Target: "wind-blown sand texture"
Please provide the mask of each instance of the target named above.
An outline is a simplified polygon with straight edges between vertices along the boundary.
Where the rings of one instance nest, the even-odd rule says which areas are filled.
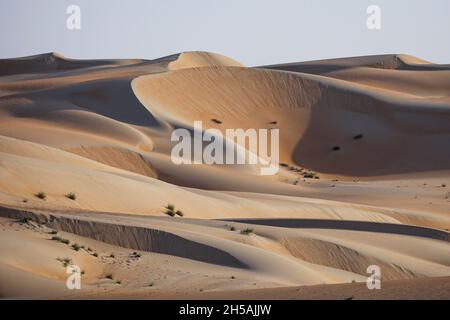
[[[73,60],[54,53],[0,61],[0,298],[108,298],[227,299],[231,298],[288,299],[380,299],[413,298],[450,299],[450,65],[438,65],[407,55],[389,55],[338,59],[249,68],[225,56],[203,52],[188,52],[154,60]],[[204,129],[249,128],[280,129],[280,172],[275,176],[261,176],[255,165],[173,165],[170,156],[172,144],[170,136],[174,127],[192,129],[193,121],[203,121]],[[65,257],[83,270],[82,290],[66,290]],[[368,265],[381,266],[383,290],[368,290],[365,285]],[[184,217],[168,217],[163,210],[170,203],[183,212]],[[70,240],[69,244],[51,240],[52,236]]]

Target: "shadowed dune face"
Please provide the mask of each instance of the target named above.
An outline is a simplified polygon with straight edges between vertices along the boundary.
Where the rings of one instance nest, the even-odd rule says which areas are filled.
[[[67,232],[90,238],[111,244],[127,248],[176,256],[216,264],[233,267],[245,268],[244,264],[226,252],[221,251],[213,247],[195,242],[168,232],[160,230],[130,226],[87,221],[63,218],[53,220],[49,224],[50,227]]]
[[[279,126],[286,129],[280,131],[280,154],[282,158],[290,157],[293,151],[293,147],[306,128],[310,111],[308,107],[310,99],[317,99],[314,95],[315,88],[298,76],[250,69],[231,67],[206,67],[204,68],[186,69],[153,76],[145,76],[134,80],[132,84],[135,93],[139,99],[148,109],[169,121],[181,123],[186,126],[192,126],[194,121],[202,121],[205,128],[216,128],[225,133],[225,128],[259,129],[263,128],[268,129]],[[215,123],[210,119],[218,119],[222,124]],[[275,126],[269,124],[275,121],[279,124]],[[312,93],[307,92],[310,88]],[[166,92],[172,93],[167,96]]]
[[[248,69],[230,58],[208,52],[187,52],[152,60],[119,60],[75,61],[53,54],[0,61],[0,217],[0,274],[0,297],[55,295],[59,297],[112,296],[162,297],[169,292],[225,291],[366,281],[368,265],[380,265],[385,280],[449,276],[450,136],[450,79],[448,66],[432,64],[414,57],[393,55],[349,58]],[[192,133],[194,121],[203,121],[203,129],[280,129],[280,170],[276,176],[259,176],[259,165],[176,165],[171,158],[171,133],[177,127]],[[59,258],[66,257],[86,268],[86,291],[70,296],[63,285],[66,275]],[[70,240],[70,246],[51,238],[54,234]],[[172,218],[166,209],[174,205],[179,214]],[[8,288],[16,280],[21,288]],[[133,255],[131,250],[139,250],[142,256]],[[114,281],[104,277],[114,272]],[[89,246],[97,249],[95,256]]]
[[[444,276],[448,275],[448,242],[432,239],[406,236],[402,233],[382,234],[383,227],[372,225],[381,231],[378,235],[370,232],[330,230],[321,229],[318,225],[306,231],[293,224],[280,227],[256,225],[252,236],[230,231],[230,226],[242,231],[252,225],[249,221],[235,222],[214,220],[178,219],[100,213],[93,215],[87,212],[59,213],[36,213],[1,207],[0,216],[21,219],[26,216],[32,219],[30,223],[26,224],[0,218],[0,226],[4,231],[3,236],[7,241],[1,242],[0,247],[6,252],[0,259],[0,279],[5,282],[5,275],[25,272],[41,282],[41,286],[49,289],[48,294],[62,293],[53,287],[55,279],[64,279],[63,272],[57,269],[57,263],[51,263],[52,257],[64,255],[76,259],[77,263],[85,267],[90,278],[82,282],[88,291],[80,291],[81,296],[100,283],[94,275],[103,276],[114,269],[114,280],[120,273],[122,281],[126,281],[126,287],[113,291],[117,294],[135,294],[145,296],[149,293],[138,291],[143,285],[142,279],[157,274],[161,276],[156,282],[159,295],[170,290],[165,281],[170,269],[176,269],[179,274],[172,274],[179,282],[186,278],[196,279],[188,292],[198,292],[199,285],[209,287],[216,292],[218,288],[241,289],[254,287],[255,282],[262,283],[265,288],[326,283],[365,282],[367,265],[379,265],[383,271],[383,280]],[[15,249],[22,254],[30,246],[36,250],[46,248],[44,256],[34,255],[42,267],[30,273],[32,262],[27,258],[17,261],[11,259],[16,245],[11,241],[14,230],[21,232],[24,237],[20,239],[21,249]],[[49,230],[58,230],[58,235],[83,246],[79,252],[72,250],[69,246],[50,240]],[[8,296],[15,290],[0,286],[0,292]],[[133,259],[133,271],[121,271],[120,265],[129,266]],[[141,253],[136,257],[132,250],[137,250]],[[164,268],[157,266],[162,259]],[[107,291],[102,294],[108,296],[113,292]],[[27,290],[33,287],[31,280]],[[95,251],[99,256],[92,256]],[[110,252],[116,253],[112,258]]]
[[[74,70],[82,68],[87,68],[103,66],[115,66],[136,64],[141,62],[144,60],[84,60],[86,61],[68,59],[57,53],[48,53],[39,55],[14,59],[6,59],[0,61],[0,76],[46,72],[53,72]]]
[[[136,99],[131,89],[130,83],[130,79],[112,79],[110,80],[102,80],[74,85],[67,85],[61,88],[54,89],[50,88],[46,90],[31,93],[15,95],[13,98],[3,98],[2,105],[6,106],[2,110],[10,113],[12,117],[25,118],[39,118],[44,119],[48,114],[66,110],[84,110],[111,119],[129,124],[150,127],[158,126],[158,122],[152,116]],[[27,104],[20,104],[21,101],[30,102]]]
[[[295,161],[320,172],[339,174],[351,176],[372,176],[449,169],[450,153],[447,148],[450,135],[448,124],[450,123],[450,103],[445,100],[409,97],[399,93],[350,86],[346,88],[338,82],[338,87],[324,88],[320,99],[312,109],[307,130],[297,145],[294,155]]]
[[[355,250],[329,242],[318,240],[314,240],[302,238],[295,238],[293,239],[284,239],[282,242],[293,256],[308,262],[332,267],[340,269],[344,269],[358,274],[365,275],[368,265],[378,265],[383,271],[383,279],[387,280],[398,279],[408,279],[421,277],[421,274],[415,274],[411,271],[405,268],[392,264],[385,263],[384,261],[365,255]]]
[[[219,54],[207,52],[184,52],[179,55],[176,60],[172,61],[169,65],[169,69],[172,70],[184,69],[204,67],[219,66],[232,66],[243,67],[243,65],[236,61],[228,57]]]
[[[142,103],[161,116],[187,125],[196,120],[202,120],[214,128],[269,128],[271,123],[275,121],[280,129],[280,153],[282,162],[291,162],[325,173],[353,176],[372,176],[441,169],[449,169],[450,159],[449,142],[450,104],[446,97],[440,99],[410,96],[400,92],[387,91],[327,78],[302,74],[229,67],[205,68],[180,70],[164,74],[144,76],[133,81],[133,89]],[[213,124],[210,119],[220,119],[221,125]]]
[[[140,153],[125,149],[110,147],[79,147],[68,149],[67,151],[81,156],[107,165],[153,178],[157,178],[157,173],[148,160],[143,157]]]
[[[422,59],[413,56],[401,54],[400,55],[390,54],[379,55],[344,58],[322,60],[292,63],[264,66],[263,68],[278,70],[316,74],[329,74],[327,73],[342,71],[354,68],[365,68],[391,70],[446,70],[450,69],[450,65],[436,65]]]

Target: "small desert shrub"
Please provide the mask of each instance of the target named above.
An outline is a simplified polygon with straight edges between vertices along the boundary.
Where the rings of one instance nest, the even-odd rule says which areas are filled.
[[[67,258],[57,258],[58,261],[62,263],[64,267],[66,267],[70,265],[72,265],[72,259],[65,257]]]
[[[178,210],[174,213],[177,215],[181,217],[185,216],[184,215],[184,213],[182,211]]]
[[[110,258],[115,258],[115,254],[113,253],[111,253],[110,256]]]
[[[304,174],[303,173],[303,177],[309,179],[320,179],[318,175],[316,174],[318,173],[313,172],[309,172]]]
[[[26,224],[31,221],[32,221],[32,218],[30,217],[24,217],[20,219],[19,222],[19,223]]]
[[[172,211],[168,210],[164,212],[166,213],[165,214],[169,215],[170,217],[174,217],[175,215],[176,214]]]
[[[81,248],[81,246],[76,243],[72,244],[72,249],[76,251],[79,251]]]
[[[121,280],[117,280],[116,283],[116,284],[120,285],[121,284]]]
[[[46,193],[42,192],[38,192],[35,196],[40,199],[45,200],[46,200],[47,196]]]
[[[137,252],[133,252],[131,255],[131,257],[135,258],[139,258],[142,257],[142,254],[141,254]]]
[[[354,136],[353,139],[355,140],[359,140],[363,138],[365,136],[362,134],[358,134]]]
[[[51,240],[60,242],[64,244],[68,244],[66,245],[70,244],[70,240],[62,238],[59,236],[53,236],[51,239]]]
[[[217,119],[211,119],[211,121],[217,124],[222,124],[223,122],[221,120]]]
[[[230,226],[229,230],[232,231],[236,231],[236,228],[234,226]]]
[[[184,214],[181,210],[176,210],[174,205],[173,204],[169,204],[165,207],[166,211],[164,213],[172,217],[175,217],[173,216],[177,215],[183,218]]]
[[[76,194],[71,192],[72,193],[68,193],[66,196],[67,198],[75,201],[77,198]]]
[[[249,235],[255,232],[254,231],[254,230],[250,228],[247,228],[243,230],[242,229],[240,233],[244,235]]]
[[[51,233],[50,234],[54,235],[58,234],[58,231],[57,230],[53,230],[49,232]]]
[[[341,147],[339,146],[334,146],[332,149],[332,151],[337,151],[341,150]]]
[[[112,280],[113,280],[113,275],[109,273],[110,274],[106,274],[105,277],[106,278]]]
[[[94,252],[93,255],[94,257],[98,257],[99,256],[97,252]]]

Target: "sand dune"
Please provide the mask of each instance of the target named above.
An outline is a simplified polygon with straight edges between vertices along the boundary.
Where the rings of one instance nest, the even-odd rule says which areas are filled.
[[[179,55],[176,60],[175,60],[169,64],[169,69],[172,70],[184,69],[205,67],[218,66],[233,66],[242,67],[243,65],[236,61],[228,57],[219,54],[206,52],[184,52]]]
[[[421,171],[449,169],[450,155],[444,148],[449,137],[448,124],[450,120],[450,102],[446,97],[429,99],[333,79],[311,75],[229,67],[213,67],[198,69],[189,69],[137,78],[133,82],[133,88],[140,101],[154,112],[187,125],[197,119],[201,119],[212,128],[237,127],[244,123],[243,129],[258,127],[270,128],[269,123],[275,121],[280,129],[280,157],[282,162],[294,164],[330,174],[357,176],[371,176]],[[210,122],[213,118],[221,119],[223,126]],[[354,136],[363,135],[361,140],[355,141]],[[401,151],[397,149],[401,140],[402,146]],[[332,148],[340,148],[337,152]]]
[[[88,60],[84,61],[71,59],[65,57],[58,53],[54,52],[50,53],[14,59],[4,59],[0,61],[0,76],[11,75],[15,75],[24,73],[53,72],[70,70],[84,68],[103,66],[113,66],[133,64],[142,62],[142,60]]]
[[[335,71],[361,67],[380,69],[397,70],[448,70],[450,65],[437,65],[422,59],[413,56],[402,54],[388,54],[384,55],[364,56],[356,57],[332,59],[282,64],[266,66],[261,68],[289,71],[318,74],[323,74]]]
[[[450,277],[449,215],[450,197],[450,67],[405,55],[387,55],[337,59],[248,68],[231,58],[208,52],[186,52],[152,60],[73,60],[54,53],[0,61],[0,297],[57,298],[174,298],[245,297],[248,292],[261,297],[321,297],[329,290],[332,298],[373,297],[361,290],[366,279],[368,265],[380,265],[383,279],[400,297],[399,285],[418,289],[429,282],[438,292],[432,297],[449,298],[447,285],[435,282],[435,277]],[[276,176],[260,176],[258,165],[175,165],[171,160],[171,133],[176,127],[192,130],[193,122],[202,120],[204,129],[255,128],[280,129],[280,170]],[[83,290],[76,292],[65,290],[65,258],[84,269]],[[170,203],[183,212],[183,217],[168,217],[164,212]],[[50,240],[55,232],[71,244]],[[243,155],[249,150],[233,145]],[[78,252],[70,246],[80,244]],[[376,294],[375,298],[391,297]]]
[[[184,299],[226,300],[231,299],[270,300],[290,300],[294,299],[303,300],[315,300],[319,299],[332,300],[394,300],[398,299],[407,300],[444,300],[448,299],[449,293],[449,286],[450,278],[439,278],[389,281],[385,283],[383,290],[371,291],[367,290],[365,284],[348,284],[324,285],[279,288],[264,290],[259,289],[251,290],[200,293],[194,294],[187,294],[180,296]],[[174,295],[167,295],[166,298],[174,298]]]

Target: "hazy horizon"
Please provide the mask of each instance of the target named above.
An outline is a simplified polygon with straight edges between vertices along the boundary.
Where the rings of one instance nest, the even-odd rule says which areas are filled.
[[[43,0],[38,3],[28,0],[5,1],[1,2],[0,21],[0,38],[4,46],[0,54],[0,58],[20,57],[55,51],[71,58],[88,59],[111,58],[132,58],[153,59],[185,51],[209,51],[226,55],[250,66],[354,56],[395,53],[404,53],[437,63],[450,63],[450,41],[446,41],[450,30],[450,20],[447,16],[450,11],[450,2],[445,0],[426,1],[422,0],[406,1],[347,0],[342,3],[334,1],[221,1],[156,1],[134,0],[125,2],[116,0],[98,0],[94,2],[85,0]],[[65,26],[68,15],[65,11],[69,5],[78,5],[81,10],[81,30],[70,30]],[[366,26],[368,5],[378,5],[381,9],[381,30],[369,30]]]

